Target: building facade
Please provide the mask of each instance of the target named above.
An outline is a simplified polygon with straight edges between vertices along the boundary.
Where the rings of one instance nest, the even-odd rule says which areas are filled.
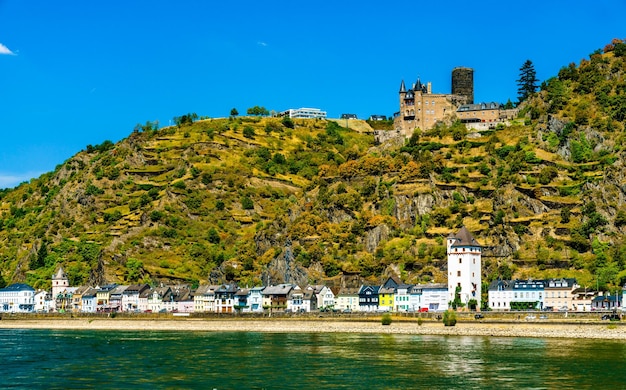
[[[448,277],[448,301],[454,301],[457,287],[460,287],[460,297],[461,303],[467,305],[472,300],[476,300],[478,305],[480,305],[481,297],[481,275],[482,269],[481,265],[482,247],[467,229],[463,226],[456,235],[450,235],[447,239]]]
[[[17,313],[29,313],[34,312],[35,306],[35,290],[30,286],[25,284],[17,283],[8,286],[4,288],[0,289],[0,312]]]
[[[320,118],[324,120],[327,116],[326,110],[325,112],[317,108],[300,108],[296,109],[290,109],[283,111],[278,115],[283,116],[287,116],[291,118],[312,119]]]

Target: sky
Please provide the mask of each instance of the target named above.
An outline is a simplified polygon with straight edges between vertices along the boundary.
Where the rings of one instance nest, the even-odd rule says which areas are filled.
[[[479,2],[449,0],[445,2],[351,0],[303,2],[287,1],[116,0],[106,1],[0,0],[0,188],[10,188],[50,171],[86,147],[127,137],[138,123],[158,120],[163,127],[170,124],[173,117],[194,112],[201,116],[226,117],[234,107],[242,114],[255,105],[276,111],[304,107],[320,108],[336,119],[343,113],[353,113],[364,119],[373,114],[391,115],[398,110],[398,92],[402,79],[409,86],[418,79],[431,82],[433,93],[450,93],[451,69],[461,66],[474,68],[474,102],[516,101],[520,66],[530,58],[541,81],[556,75],[561,67],[585,58],[615,38],[626,39],[626,0],[570,1],[528,0],[521,2],[483,0]]]

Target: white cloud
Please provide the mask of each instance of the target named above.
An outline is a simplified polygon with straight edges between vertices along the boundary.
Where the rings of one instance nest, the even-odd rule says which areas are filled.
[[[267,45],[267,43],[265,42],[260,41],[256,43],[259,44],[257,45],[264,47],[268,46]]]
[[[8,174],[0,173],[0,188],[13,188],[17,186],[23,182],[29,182],[33,178],[39,177],[43,173],[36,173],[30,172],[28,173],[12,174]]]
[[[15,53],[14,53],[4,45],[1,42],[0,45],[0,55],[15,55]]]

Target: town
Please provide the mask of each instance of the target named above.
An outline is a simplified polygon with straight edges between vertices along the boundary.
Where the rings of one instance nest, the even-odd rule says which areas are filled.
[[[365,312],[441,312],[451,309],[480,310],[482,247],[466,228],[462,227],[456,234],[451,234],[447,239],[448,284],[405,284],[395,276],[388,277],[381,285],[362,285],[358,287],[330,288],[324,285],[311,285],[303,287],[286,283],[275,285],[242,288],[234,284],[200,285],[195,289],[188,285],[167,285],[151,286],[147,284],[90,286],[71,286],[63,268],[59,267],[51,281],[51,291],[37,291],[29,285],[20,283],[10,285],[0,290],[0,313],[47,313],[51,312],[94,313],[113,313],[120,312],[143,313],[304,313],[318,311]],[[495,311],[528,310],[573,311],[617,310],[621,308],[626,289],[612,295],[579,286],[573,278],[542,280],[494,280],[488,287],[487,309]]]

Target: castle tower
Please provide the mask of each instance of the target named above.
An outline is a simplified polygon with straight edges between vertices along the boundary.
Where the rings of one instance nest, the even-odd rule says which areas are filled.
[[[54,302],[59,293],[65,292],[69,286],[69,280],[66,274],[61,265],[52,278],[52,298]]]
[[[459,95],[467,97],[467,104],[473,104],[474,100],[473,75],[473,69],[465,67],[457,67],[452,70],[452,74],[451,91],[452,95]]]
[[[481,261],[482,247],[465,227],[462,227],[456,235],[450,235],[447,239],[448,277],[448,287],[449,301],[453,301],[457,286],[461,288],[460,295],[461,302],[467,305],[470,299],[475,299],[480,306],[481,298]]]

